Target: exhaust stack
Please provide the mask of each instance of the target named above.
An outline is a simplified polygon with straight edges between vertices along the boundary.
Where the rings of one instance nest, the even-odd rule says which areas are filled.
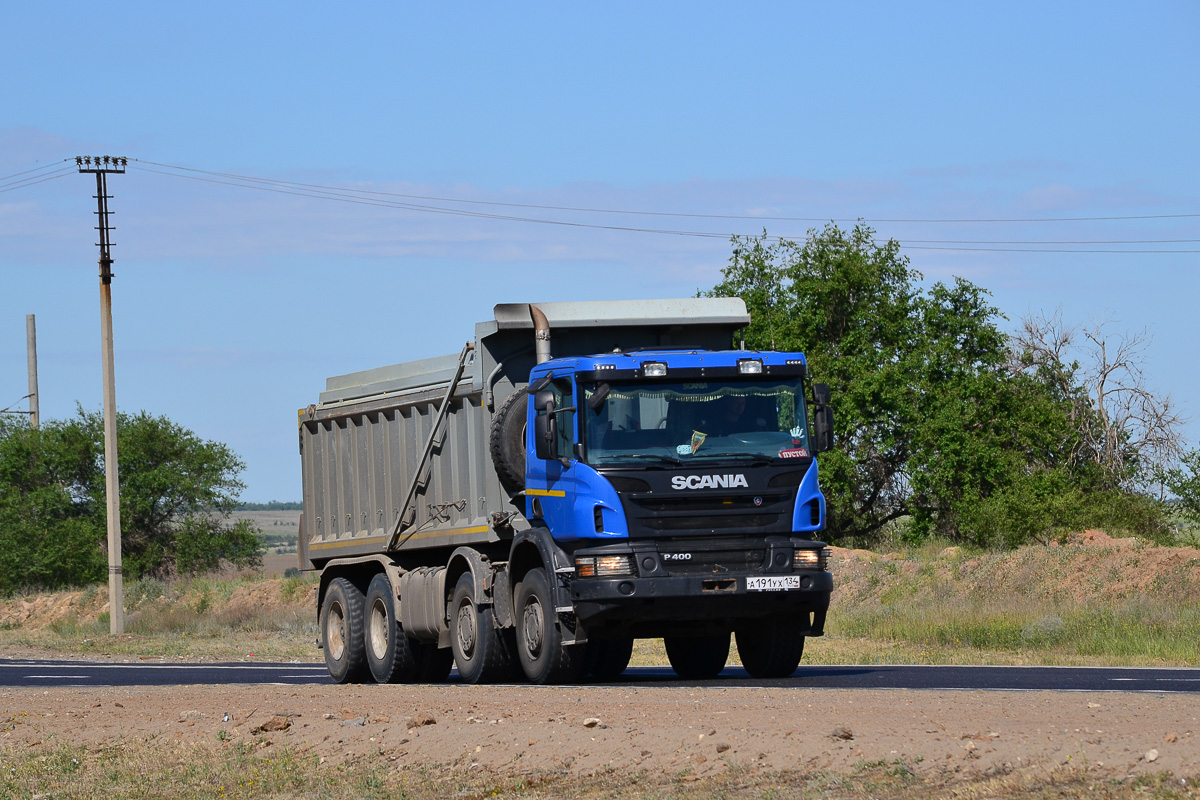
[[[537,364],[543,363],[551,359],[550,338],[550,330],[547,317],[537,306],[530,304],[529,310],[535,329],[535,355]]]

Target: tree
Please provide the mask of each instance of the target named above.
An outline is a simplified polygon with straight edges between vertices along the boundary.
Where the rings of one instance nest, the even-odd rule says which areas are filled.
[[[261,546],[249,521],[228,522],[243,484],[237,478],[244,465],[225,444],[201,439],[191,431],[163,417],[142,412],[135,415],[118,414],[118,441],[123,563],[125,573],[131,577],[203,572],[217,568],[223,561],[242,567],[261,564]],[[66,558],[65,533],[71,533],[71,557],[84,562],[58,573],[42,571],[25,582],[50,586],[94,581],[103,575],[106,507],[102,414],[80,410],[72,420],[47,422],[39,431],[9,426],[0,439],[0,509],[12,522],[0,530],[0,549],[6,541],[21,542],[25,556],[38,562]]]
[[[1145,331],[1113,337],[1107,333],[1105,321],[1093,324],[1090,328],[1066,326],[1058,310],[1052,315],[1030,315],[1022,320],[1022,327],[1014,339],[1011,366],[1014,372],[1036,374],[1069,404],[1071,422],[1078,434],[1076,460],[1092,463],[1108,487],[1143,491],[1164,488],[1163,475],[1178,463],[1184,451],[1182,430],[1183,422],[1169,395],[1159,395],[1147,386],[1143,366],[1149,339]]]
[[[982,288],[962,279],[920,290],[921,277],[893,240],[877,244],[873,230],[861,223],[848,233],[833,225],[810,233],[804,243],[737,237],[721,282],[706,295],[743,297],[753,318],[744,336],[749,347],[804,351],[809,361],[811,380],[829,383],[836,412],[836,448],[820,460],[821,480],[829,506],[828,536],[874,537],[904,517],[909,535],[920,537],[935,533],[990,544],[1013,544],[1054,534],[1063,487],[1072,485],[1080,442],[1070,416],[1073,405],[1042,373],[1012,371],[1009,338],[998,326],[1003,317]]]
[[[1165,479],[1167,487],[1176,497],[1182,510],[1195,521],[1200,522],[1200,450],[1193,450],[1181,459],[1179,465],[1167,470]]]
[[[106,572],[106,561],[101,545],[104,539],[103,517],[97,520],[87,499],[75,490],[69,470],[65,469],[57,437],[30,429],[27,424],[0,419],[0,595],[33,586],[58,586],[102,581]]]

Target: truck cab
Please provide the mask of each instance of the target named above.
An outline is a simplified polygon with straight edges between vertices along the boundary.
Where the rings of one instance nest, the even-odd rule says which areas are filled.
[[[824,526],[825,500],[820,491],[815,453],[828,445],[830,424],[826,389],[818,386],[810,411],[806,396],[806,364],[802,353],[655,349],[546,361],[531,371],[526,414],[526,518],[545,529],[569,559],[572,570],[562,575],[563,597],[589,638],[600,641],[662,636],[688,652],[678,661],[724,663],[731,629],[742,638],[786,638],[796,642],[822,633],[832,585],[825,545],[815,539]]]

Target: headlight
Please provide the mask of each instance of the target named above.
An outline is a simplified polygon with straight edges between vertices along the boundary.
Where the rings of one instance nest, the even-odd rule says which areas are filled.
[[[667,364],[660,362],[646,362],[641,365],[644,377],[665,377],[667,374]]]
[[[576,557],[575,562],[577,576],[581,578],[627,576],[633,574],[631,557],[626,555]]]
[[[761,374],[763,370],[763,365],[761,360],[753,359],[743,359],[738,361],[738,366],[740,374]]]
[[[823,571],[828,569],[828,563],[829,549],[798,549],[794,550],[793,569],[814,570]]]

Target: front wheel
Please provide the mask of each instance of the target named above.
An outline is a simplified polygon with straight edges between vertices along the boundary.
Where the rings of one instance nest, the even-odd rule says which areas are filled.
[[[781,678],[790,676],[797,668],[803,653],[805,637],[799,634],[799,621],[789,617],[777,617],[739,627],[735,633],[737,650],[743,666],[752,678]]]
[[[574,682],[578,679],[584,665],[580,646],[565,646],[557,620],[553,595],[545,569],[536,568],[527,572],[516,588],[514,605],[518,656],[527,679],[536,684],[554,684]]]
[[[364,640],[364,596],[361,590],[346,578],[335,578],[328,587],[322,604],[319,622],[325,659],[330,676],[338,683],[362,682],[367,676],[367,667]]]
[[[631,659],[634,640],[627,637],[622,639],[589,640],[586,646],[585,656],[586,664],[585,673],[599,682],[615,679],[625,671]]]
[[[680,678],[696,680],[711,679],[720,674],[727,662],[730,646],[730,634],[726,632],[720,634],[705,636],[681,637],[665,637],[664,644],[670,664]]]
[[[470,684],[497,682],[507,679],[512,675],[511,632],[498,630],[495,626],[492,608],[477,605],[473,577],[469,572],[463,574],[457,582],[449,607],[451,649],[462,680]]]

